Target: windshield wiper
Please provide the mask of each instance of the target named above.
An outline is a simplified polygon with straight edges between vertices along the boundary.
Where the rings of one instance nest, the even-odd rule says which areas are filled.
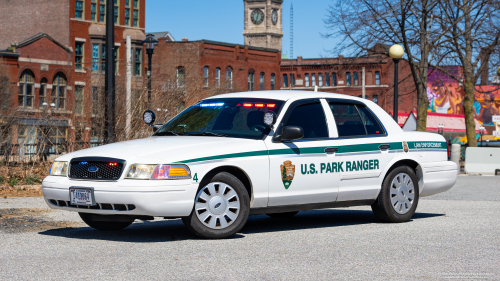
[[[159,132],[155,134],[155,136],[159,136],[172,135],[178,136],[183,134],[185,133],[170,131],[165,131],[163,132]]]
[[[195,136],[213,136],[224,137],[228,137],[227,135],[223,134],[216,133],[212,132],[195,132],[193,133],[189,133],[186,135]]]

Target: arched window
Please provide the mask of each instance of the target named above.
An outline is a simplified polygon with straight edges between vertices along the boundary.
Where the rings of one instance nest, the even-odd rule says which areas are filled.
[[[356,72],[353,73],[354,79],[354,86],[358,86],[359,85],[359,81],[358,78],[359,80],[358,73]]]
[[[313,73],[311,77],[311,78],[312,85],[310,86],[315,87],[316,85],[316,74]]]
[[[260,89],[261,91],[264,90],[265,80],[265,75],[262,71],[262,73],[260,73]]]
[[[309,87],[310,85],[309,79],[309,75],[307,72],[305,75],[305,87]]]
[[[380,73],[381,72],[377,71],[375,73],[375,85],[381,85],[381,82]]]
[[[337,75],[336,73],[332,73],[332,86],[337,86]]]
[[[330,78],[329,73],[325,73],[325,86],[330,86]]]
[[[39,102],[38,107],[41,108],[45,105],[43,104],[48,102],[47,101],[47,82],[48,82],[46,78],[42,78],[40,85],[39,96]],[[44,104],[46,105],[48,104]]]
[[[352,73],[348,72],[346,74],[346,86],[350,86],[352,85],[351,80],[351,74]]]
[[[287,88],[288,86],[288,76],[287,74],[283,74],[283,88]]]
[[[177,87],[185,87],[185,68],[183,66],[179,66],[177,69],[177,74],[176,72],[177,80]]]
[[[21,107],[29,108],[33,108],[34,98],[34,77],[33,73],[29,70],[25,70],[20,77],[19,86],[18,106]]]
[[[233,70],[231,67],[227,67],[226,72],[226,88],[228,89],[232,89]]]
[[[210,67],[206,66],[204,68],[204,87],[207,88],[208,88],[209,84],[209,68]]]
[[[295,78],[294,73],[291,73],[290,76],[290,85],[291,87],[295,87]]]
[[[271,74],[271,90],[275,90],[275,74],[273,74],[275,73]]]
[[[216,69],[215,76],[216,87],[219,88],[220,88],[220,74],[221,70],[218,66]]]
[[[254,69],[250,69],[248,73],[248,91],[253,91],[255,90],[254,85],[255,72]]]
[[[66,77],[61,73],[57,73],[53,81],[51,97],[51,102],[55,104],[55,109],[58,110],[65,110],[66,108],[66,88],[67,84]]]
[[[318,85],[319,87],[323,87],[323,75],[324,74],[320,73],[318,75]]]

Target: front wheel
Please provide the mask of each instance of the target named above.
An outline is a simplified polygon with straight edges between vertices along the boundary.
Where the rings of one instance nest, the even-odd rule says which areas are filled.
[[[231,174],[226,172],[220,172],[213,177],[208,184],[201,186],[195,199],[193,211],[189,216],[182,219],[187,228],[195,234],[204,238],[208,238],[217,239],[230,237],[240,230],[245,224],[249,216],[250,204],[250,200],[249,195],[245,187],[238,178]]]
[[[399,166],[390,172],[383,181],[381,190],[375,203],[371,206],[374,213],[377,218],[384,222],[391,222],[396,223],[405,222],[411,219],[414,214],[418,204],[419,196],[419,192],[418,181],[414,171],[409,166]]]
[[[93,214],[87,213],[79,213],[80,216],[83,221],[89,226],[95,229],[103,231],[116,231],[121,230],[127,227],[131,224],[133,223],[133,219],[130,221],[97,221],[92,219]]]

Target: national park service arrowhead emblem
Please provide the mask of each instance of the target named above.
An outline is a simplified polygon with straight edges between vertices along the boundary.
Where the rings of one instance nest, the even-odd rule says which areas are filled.
[[[282,164],[284,165],[280,165],[281,176],[285,189],[288,189],[290,186],[294,177],[295,171],[295,165],[292,165],[292,162],[287,160]]]

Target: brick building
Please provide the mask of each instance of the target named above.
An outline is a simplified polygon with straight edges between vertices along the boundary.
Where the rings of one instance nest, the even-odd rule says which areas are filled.
[[[341,56],[334,58],[304,59],[300,56],[295,59],[283,59],[281,65],[280,71],[282,80],[281,89],[314,90],[315,86],[318,86],[318,91],[332,92],[360,97],[362,96],[362,76],[364,67],[365,79],[365,97],[375,102],[388,112],[392,112],[393,108],[394,86],[394,63],[392,59],[385,55],[373,53],[363,57],[353,58],[345,58]],[[398,112],[409,112],[417,108],[417,96],[409,65],[405,61],[401,60],[399,64],[399,89]]]
[[[183,37],[183,41],[174,42],[163,40],[158,43],[153,56],[153,87],[166,90],[174,88],[184,93],[185,103],[190,104],[202,98],[220,93],[253,90],[267,90],[278,89],[281,83],[280,74],[281,52],[277,50],[204,40],[196,41],[189,41]]]
[[[48,137],[51,143],[99,141],[100,137],[91,133],[94,125],[102,121],[102,113],[99,109],[104,85],[105,37],[105,24],[106,0],[18,0],[14,1],[0,0],[0,58],[3,70],[0,76],[8,84],[8,102],[5,101],[6,91],[2,91],[2,104],[0,124],[10,124],[8,129],[4,128],[0,142],[6,143],[11,140],[15,145],[30,144],[31,148],[18,152],[22,154],[33,154],[38,147],[34,146]],[[132,83],[137,92],[142,91],[145,53],[142,42],[145,38],[145,0],[114,0],[115,41],[114,52],[117,89],[124,83],[126,50],[125,39],[130,34],[132,42]],[[68,146],[63,148],[57,146],[51,150],[58,149],[65,151],[76,149]],[[15,113],[16,118],[6,122]]]

